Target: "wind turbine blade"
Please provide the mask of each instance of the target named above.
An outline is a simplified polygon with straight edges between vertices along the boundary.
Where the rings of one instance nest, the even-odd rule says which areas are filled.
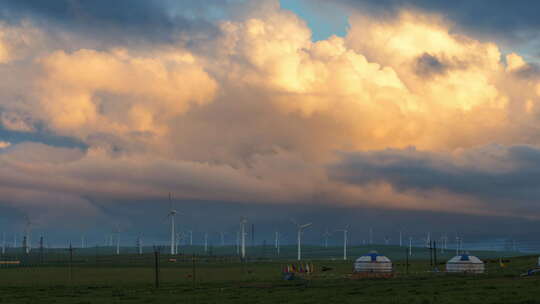
[[[295,225],[299,226],[299,225],[295,220],[291,218],[290,221]]]
[[[303,229],[304,229],[311,226],[313,224],[311,223],[306,223],[308,224],[301,225],[300,228]]]

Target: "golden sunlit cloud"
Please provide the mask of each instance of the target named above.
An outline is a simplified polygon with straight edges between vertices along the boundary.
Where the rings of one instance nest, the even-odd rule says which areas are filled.
[[[5,129],[34,133],[38,125],[47,132],[76,139],[87,147],[74,149],[16,144],[0,155],[0,165],[14,183],[36,185],[36,189],[75,196],[79,194],[101,198],[157,197],[170,188],[178,189],[178,198],[252,202],[297,203],[314,201],[346,205],[362,205],[415,210],[434,210],[494,215],[508,213],[524,216],[523,209],[497,206],[486,210],[485,197],[444,186],[428,187],[409,185],[402,189],[377,158],[389,148],[397,149],[405,164],[427,155],[436,161],[418,169],[443,175],[476,166],[480,175],[509,173],[523,157],[511,148],[499,149],[491,145],[540,144],[536,129],[540,88],[538,78],[525,78],[520,73],[530,65],[518,54],[503,55],[496,44],[453,33],[451,24],[439,16],[407,11],[392,20],[352,14],[348,35],[313,42],[310,29],[300,17],[279,7],[276,1],[265,1],[259,9],[242,17],[219,23],[220,35],[191,48],[181,38],[173,45],[118,46],[108,49],[86,46],[71,50],[48,46],[40,52],[17,51],[30,43],[26,35],[11,39],[7,31],[0,26],[0,63],[14,66],[13,58],[25,59],[25,69],[0,70],[5,78],[10,71],[36,70],[24,88],[0,100],[0,121]],[[370,167],[380,179],[365,181],[364,175],[332,170],[342,164],[349,165],[362,163],[360,171]],[[498,152],[512,157],[502,158],[510,167],[493,174],[494,163],[487,163],[486,157]],[[361,153],[367,151],[373,154],[343,158],[340,152]],[[29,149],[42,151],[41,158],[23,153]],[[20,29],[33,34],[31,25],[26,24]],[[10,187],[1,187],[0,194],[12,191]]]

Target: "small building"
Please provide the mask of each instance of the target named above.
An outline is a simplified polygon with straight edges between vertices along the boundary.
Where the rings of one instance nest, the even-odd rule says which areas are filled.
[[[458,255],[448,261],[446,265],[446,271],[449,273],[464,273],[479,274],[485,272],[485,266],[484,262],[479,259],[478,257],[470,255],[468,253],[464,254]]]
[[[356,259],[354,266],[353,278],[388,278],[394,276],[393,270],[393,266],[391,261],[388,257],[379,254],[375,251],[373,251]]]

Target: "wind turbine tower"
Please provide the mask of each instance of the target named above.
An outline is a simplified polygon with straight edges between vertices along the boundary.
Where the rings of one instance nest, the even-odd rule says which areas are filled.
[[[116,255],[120,255],[120,230],[118,227],[116,230],[116,238],[117,236],[116,242],[117,240],[116,245]]]
[[[227,233],[222,231],[221,233],[220,231],[221,242],[221,246],[224,247],[225,247],[225,236]]]
[[[204,235],[204,249],[205,255],[208,251],[208,233],[205,232]]]
[[[177,213],[177,212],[173,207],[172,196],[170,192],[169,194],[170,210],[168,214],[170,218],[171,227],[170,244],[170,254],[175,256],[176,252],[176,246],[175,236],[176,238],[175,229],[175,217]]]
[[[297,260],[300,261],[301,261],[301,238],[304,230],[312,225],[312,223],[302,224],[304,225],[297,224],[294,220],[290,220],[297,226]]]
[[[137,242],[138,254],[141,255],[143,254],[143,247],[142,234],[139,234],[137,240]]]
[[[335,231],[342,232],[343,232],[344,237],[343,244],[343,260],[346,261],[347,259],[347,251],[348,233],[348,226],[344,228],[346,229],[337,230]]]
[[[244,259],[245,259],[246,254],[245,245],[245,239],[246,235],[245,228],[245,224],[247,223],[247,219],[244,217],[242,217],[240,223],[240,229],[241,247],[241,258]]]
[[[31,222],[28,216],[25,216],[26,220],[25,233],[23,239],[23,247],[25,254],[29,254],[31,249],[30,233],[31,227]]]
[[[328,240],[331,235],[331,234],[328,229],[329,228],[327,228],[323,235],[324,239],[324,246],[326,250],[328,247]]]

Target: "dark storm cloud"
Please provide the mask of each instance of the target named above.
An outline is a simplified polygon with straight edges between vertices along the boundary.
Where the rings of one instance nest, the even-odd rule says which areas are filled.
[[[155,40],[170,39],[173,35],[183,31],[194,31],[215,32],[214,26],[204,18],[205,10],[224,5],[228,1],[205,0],[201,1],[185,0],[181,1],[157,0],[58,0],[51,1],[32,0],[0,0],[0,17],[9,22],[16,22],[26,19],[58,25],[67,30],[73,30],[95,35],[101,38],[108,36],[114,36],[118,39],[132,38],[136,36],[140,39]]]
[[[483,148],[472,149],[459,156],[417,151],[413,149],[370,152],[344,153],[341,162],[329,169],[329,174],[333,179],[352,184],[363,185],[382,182],[389,183],[399,191],[417,190],[415,191],[446,190],[452,193],[469,195],[485,200],[518,200],[526,204],[536,201],[540,198],[540,149],[532,146],[512,146],[508,147],[491,146]]]
[[[416,62],[416,69],[417,73],[421,76],[427,76],[427,77],[431,76],[445,73],[448,67],[443,63],[435,56],[433,56],[427,53],[425,53],[419,57]]]
[[[439,13],[449,18],[458,24],[458,26],[488,34],[499,35],[510,35],[514,38],[524,38],[538,35],[537,31],[540,27],[540,18],[537,17],[540,10],[540,1],[520,0],[511,1],[503,0],[457,0],[453,1],[441,0],[337,0],[340,2],[359,9],[368,10],[375,13],[383,15],[389,15],[403,8],[414,8]]]

